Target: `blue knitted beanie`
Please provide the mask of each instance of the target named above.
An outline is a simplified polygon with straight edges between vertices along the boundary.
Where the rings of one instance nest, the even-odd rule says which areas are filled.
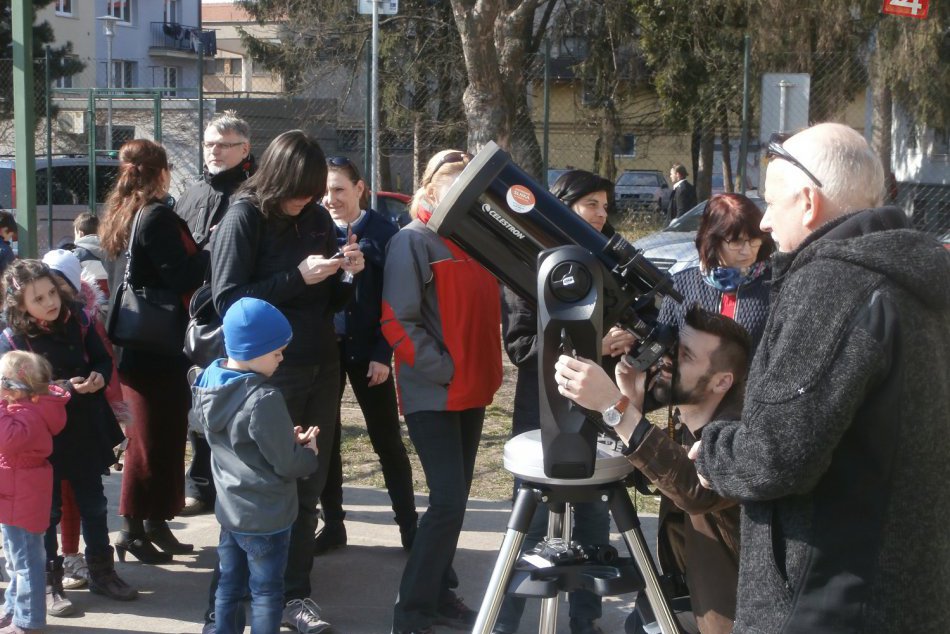
[[[288,344],[292,337],[292,329],[287,319],[277,308],[265,301],[255,298],[245,297],[232,304],[223,318],[223,331],[226,351],[229,358],[239,361],[248,361],[274,351]]]

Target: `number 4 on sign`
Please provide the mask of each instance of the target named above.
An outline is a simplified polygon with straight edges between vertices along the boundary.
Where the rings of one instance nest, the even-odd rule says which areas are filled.
[[[883,12],[888,14],[923,19],[927,17],[929,5],[929,0],[884,0]]]

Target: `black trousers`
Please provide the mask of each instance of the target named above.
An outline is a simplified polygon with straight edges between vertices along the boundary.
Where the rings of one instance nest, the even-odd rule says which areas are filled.
[[[186,473],[185,486],[185,496],[200,500],[207,507],[214,507],[216,495],[211,469],[211,450],[205,436],[189,428],[188,438],[192,451],[191,462]]]
[[[412,471],[406,449],[401,436],[393,373],[381,384],[369,388],[367,375],[370,361],[343,362],[341,349],[340,382],[340,395],[341,399],[348,379],[361,409],[372,446],[379,459],[386,487],[389,494],[397,524],[414,523],[417,518],[412,480]],[[338,416],[327,478],[320,500],[324,518],[326,522],[343,521],[345,514],[343,508],[343,477],[341,447],[341,427],[338,408]]]

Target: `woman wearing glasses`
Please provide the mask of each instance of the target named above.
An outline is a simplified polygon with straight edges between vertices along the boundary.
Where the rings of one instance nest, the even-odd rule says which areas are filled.
[[[466,153],[447,149],[431,157],[411,205],[412,222],[390,239],[384,275],[382,329],[395,354],[399,398],[410,436],[424,470],[429,491],[429,505],[418,526],[417,534],[403,573],[394,612],[394,634],[429,633],[435,624],[470,630],[477,616],[453,591],[459,584],[452,564],[465,513],[486,408],[501,383],[499,286],[491,274],[456,246],[425,226],[436,207],[471,157]]]
[[[696,239],[700,262],[699,266],[681,271],[674,276],[674,286],[684,297],[684,302],[678,303],[667,297],[664,301],[659,318],[660,322],[682,325],[688,306],[697,303],[706,310],[717,312],[732,318],[747,329],[753,340],[753,346],[757,347],[763,331],[768,312],[769,290],[765,283],[771,279],[769,258],[776,248],[771,236],[759,228],[763,213],[749,198],[739,194],[720,194],[710,198],[703,213]]]

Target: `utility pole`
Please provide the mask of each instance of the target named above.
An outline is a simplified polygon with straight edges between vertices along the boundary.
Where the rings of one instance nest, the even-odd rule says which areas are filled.
[[[33,59],[33,4],[26,1],[14,1],[12,5],[13,80],[15,145],[15,165],[17,177],[16,205],[17,213],[19,256],[25,258],[36,258],[38,254],[36,229],[35,156],[34,74]]]

